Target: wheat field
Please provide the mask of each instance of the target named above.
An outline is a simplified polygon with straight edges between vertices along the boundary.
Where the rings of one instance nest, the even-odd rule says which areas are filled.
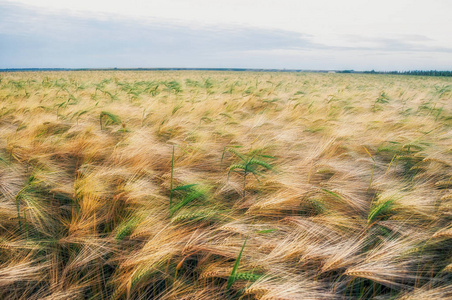
[[[452,84],[451,78],[352,74],[179,71],[76,71],[0,73],[0,299],[403,299],[451,299],[452,293]]]

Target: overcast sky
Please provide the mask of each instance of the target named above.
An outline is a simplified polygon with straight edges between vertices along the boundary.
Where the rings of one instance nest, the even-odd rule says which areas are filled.
[[[425,69],[452,70],[452,0],[317,0],[313,1],[289,0],[133,0],[126,1],[84,0],[0,0],[0,68],[86,68],[181,67],[305,69],[404,70]]]

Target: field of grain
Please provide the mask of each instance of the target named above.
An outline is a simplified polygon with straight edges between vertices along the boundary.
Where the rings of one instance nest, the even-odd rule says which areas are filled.
[[[301,73],[84,71],[79,72],[0,73],[0,299],[7,299],[444,299],[452,298],[452,80],[447,78],[378,75]]]

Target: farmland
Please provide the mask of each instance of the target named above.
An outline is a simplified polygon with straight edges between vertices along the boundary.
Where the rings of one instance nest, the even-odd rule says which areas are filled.
[[[451,299],[452,291],[452,84],[451,78],[353,74],[176,71],[82,71],[76,72],[13,72],[0,75],[0,299],[371,299]]]

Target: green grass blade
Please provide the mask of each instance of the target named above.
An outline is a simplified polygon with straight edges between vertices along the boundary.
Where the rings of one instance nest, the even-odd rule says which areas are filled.
[[[270,233],[279,230],[277,229],[266,229],[268,230],[263,230],[257,231],[257,233],[262,234]]]
[[[189,184],[187,185],[179,186],[174,188],[173,191],[179,191],[188,190],[197,185],[199,184]]]
[[[170,188],[170,212],[172,207],[173,191],[173,179],[174,161],[174,157],[175,147],[173,144],[172,154],[171,171]]]
[[[194,200],[204,195],[205,194],[201,191],[194,191],[190,193],[183,199],[183,200],[173,207],[170,210],[171,215],[178,210],[183,207],[187,205]]]
[[[16,205],[18,216],[18,223],[20,231],[22,234],[22,229],[21,220],[20,211],[19,196],[20,195],[16,196]]]
[[[321,189],[321,190],[335,197],[336,198],[343,200],[343,197],[336,193],[324,188]]]
[[[248,236],[245,240],[243,245],[236,260],[231,273],[228,279],[227,285],[227,289],[231,289],[230,288],[237,278],[237,272],[240,260],[245,246],[248,238]]]

